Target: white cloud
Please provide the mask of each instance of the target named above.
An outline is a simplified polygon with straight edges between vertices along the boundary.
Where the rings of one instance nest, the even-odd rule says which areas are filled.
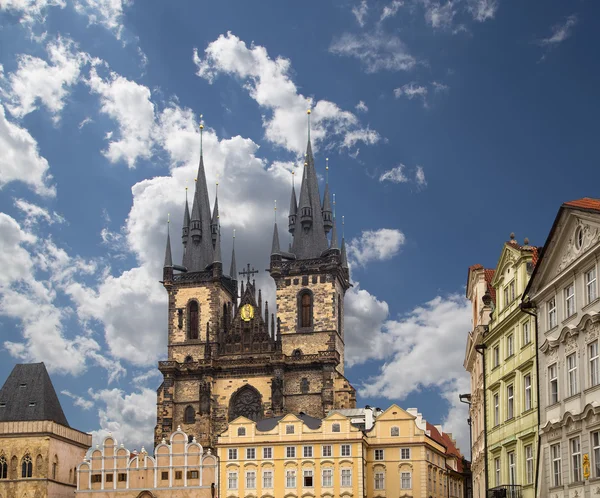
[[[368,13],[368,5],[366,0],[361,0],[360,4],[353,7],[352,10],[353,15],[354,15],[359,26],[364,27],[366,21],[366,17]]]
[[[52,177],[49,173],[49,165],[46,159],[40,156],[37,143],[27,130],[7,120],[4,108],[0,103],[0,149],[2,153],[0,157],[0,189],[9,182],[20,181],[29,185],[37,194],[53,198],[56,194],[56,190],[52,183]]]
[[[386,19],[395,16],[400,7],[404,6],[404,2],[400,0],[394,0],[388,5],[384,6],[379,22],[382,22]]]
[[[88,117],[86,117],[79,123],[78,127],[80,130],[85,126],[94,122],[94,121],[92,118]]]
[[[122,37],[124,7],[131,4],[134,0],[74,0],[75,9],[78,13],[87,17],[90,24],[98,24],[113,32],[118,39]]]
[[[371,230],[363,231],[360,237],[352,239],[348,245],[348,255],[350,262],[364,267],[368,263],[374,261],[383,261],[388,260],[397,255],[401,247],[405,242],[405,236],[400,230],[383,228],[385,229]]]
[[[468,452],[468,428],[466,424],[467,411],[458,401],[459,392],[469,392],[469,378],[463,367],[465,334],[470,328],[471,309],[470,302],[460,295],[439,296],[396,319],[385,319],[386,306],[369,295],[362,295],[360,301],[367,304],[364,310],[372,310],[369,304],[374,307],[381,322],[377,325],[374,320],[365,328],[369,333],[358,336],[357,348],[363,347],[363,355],[356,354],[356,361],[366,361],[371,358],[385,360],[378,373],[361,385],[359,391],[362,396],[383,396],[391,400],[402,400],[410,393],[428,388],[437,388],[450,405],[450,410],[445,420],[445,431],[452,432],[464,453]],[[373,341],[379,346],[374,348],[367,344]]]
[[[379,181],[381,182],[385,181],[389,181],[393,183],[405,183],[409,181],[407,176],[404,174],[405,169],[405,165],[399,164],[398,166],[386,171],[379,177]]]
[[[427,88],[421,85],[411,82],[395,89],[394,90],[394,94],[395,98],[399,98],[403,96],[411,100],[415,98],[421,98],[423,101],[423,105],[427,108],[427,99],[426,99],[428,92]]]
[[[270,115],[262,117],[266,140],[301,155],[306,149],[306,113],[309,103],[307,97],[299,93],[298,89],[290,77],[291,61],[281,57],[272,60],[264,47],[256,45],[247,46],[245,42],[229,32],[208,45],[203,60],[195,48],[193,59],[198,69],[197,75],[212,83],[219,74],[231,75],[240,79],[251,98],[255,100],[259,106],[268,110]],[[344,142],[348,134],[354,132],[355,141],[359,140],[373,143],[379,140],[379,135],[374,131],[360,135],[360,128],[357,117],[351,112],[342,110],[335,103],[324,100],[314,101],[311,117],[311,138],[315,146],[327,135],[328,139],[341,137]]]
[[[373,145],[377,143],[382,138],[376,131],[371,129],[367,127],[368,128],[363,129],[359,129],[347,132],[342,143],[343,147],[348,148],[354,147],[358,142],[362,142],[368,145]]]
[[[333,41],[329,48],[330,52],[337,55],[357,58],[365,68],[367,73],[373,73],[384,70],[393,71],[407,71],[413,69],[417,63],[416,59],[411,55],[403,42],[397,36],[384,34],[381,30],[373,33],[366,33],[358,35],[346,33]]]
[[[41,221],[43,221],[49,225],[56,223],[62,224],[66,222],[65,218],[55,212],[52,212],[39,206],[29,202],[24,199],[15,199],[14,205],[26,216],[23,225],[27,228],[29,228]]]
[[[436,1],[424,0],[425,10],[425,18],[427,23],[432,27],[437,29],[442,28],[449,28],[452,24],[456,11],[456,6],[454,1],[447,1],[444,5]]]
[[[434,91],[434,93],[441,93],[448,92],[449,90],[449,86],[445,84],[435,81],[433,81],[432,84]]]
[[[113,163],[124,160],[130,168],[134,168],[139,159],[149,159],[152,155],[152,149],[154,142],[153,136],[155,116],[150,90],[146,87],[112,72],[108,78],[104,79],[99,76],[94,66],[90,72],[90,76],[87,82],[92,92],[99,95],[101,104],[101,112],[109,116],[117,122],[119,129],[117,141],[112,139],[112,134],[108,137],[110,141],[107,148],[103,153]]]
[[[90,59],[88,55],[78,51],[74,42],[67,38],[59,37],[54,41],[50,42],[46,47],[48,54],[49,63],[39,58],[24,54],[17,56],[18,68],[5,79],[2,93],[7,99],[6,106],[13,116],[21,118],[37,109],[38,101],[46,107],[53,115],[54,121],[58,121],[70,88],[78,81],[82,66]]]
[[[563,23],[554,25],[552,28],[552,34],[548,37],[540,40],[539,43],[544,46],[555,46],[561,43],[570,37],[573,29],[577,23],[578,19],[576,15],[569,15]]]
[[[100,430],[92,431],[93,444],[100,444],[105,436],[111,433],[117,440],[119,444],[123,443],[130,450],[136,449],[140,450],[143,445],[147,445],[146,450],[151,454],[153,447],[153,433],[156,422],[156,393],[154,389],[143,388],[136,392],[126,393],[122,390],[114,388],[115,389],[105,389],[97,391],[89,390],[89,394],[97,406],[101,405],[98,411]]]
[[[45,12],[48,7],[58,7],[63,8],[67,5],[65,0],[0,0],[0,10],[5,10],[20,16],[20,23],[30,25],[36,22],[43,22],[45,19]]]
[[[473,19],[479,22],[484,22],[489,19],[493,19],[495,15],[498,8],[499,0],[468,0],[468,9],[471,14]]]
[[[359,112],[368,112],[368,107],[365,103],[365,102],[361,100],[355,107],[355,109]]]
[[[90,410],[94,406],[94,402],[74,394],[67,390],[64,390],[60,393],[74,400],[73,404],[85,410]]]
[[[427,183],[424,172],[423,167],[418,165],[416,169],[415,176],[415,182],[416,182],[418,186],[423,187],[427,186]]]

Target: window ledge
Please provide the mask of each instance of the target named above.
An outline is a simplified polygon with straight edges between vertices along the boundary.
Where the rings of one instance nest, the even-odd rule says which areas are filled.
[[[600,302],[600,297],[596,297],[594,300],[582,307],[581,311],[586,311],[586,310],[599,302]]]
[[[581,392],[578,392],[564,399],[564,401],[565,403],[569,401],[573,400],[579,397],[581,397]]]
[[[309,334],[314,332],[314,327],[310,326],[312,327],[298,327],[296,332],[300,334]]]
[[[579,313],[575,312],[573,314],[565,318],[561,323],[561,325],[564,325],[571,321],[575,318],[576,318],[578,314]]]
[[[505,361],[512,359],[514,357],[514,353],[511,354],[505,358]]]
[[[532,341],[530,339],[530,341],[526,343],[521,346],[521,350],[525,349],[526,348],[531,346],[532,345]]]
[[[586,394],[597,390],[600,389],[600,383],[597,384],[589,387],[583,391]]]
[[[583,481],[576,481],[567,485],[568,488],[572,488],[582,486],[586,483]]]

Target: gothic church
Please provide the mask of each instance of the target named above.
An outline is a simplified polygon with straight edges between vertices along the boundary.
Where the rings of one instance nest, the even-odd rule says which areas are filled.
[[[261,291],[256,289],[250,268],[238,273],[233,248],[229,273],[224,272],[221,250],[218,197],[211,213],[202,151],[191,212],[186,198],[182,231],[183,255],[182,265],[173,265],[168,234],[162,282],[168,293],[168,360],[158,362],[164,380],[157,392],[157,424],[155,430],[156,445],[179,427],[205,446],[214,446],[218,435],[226,429],[228,422],[241,415],[252,420],[298,412],[321,418],[334,408],[355,408],[355,390],[344,376],[344,295],[350,284],[344,237],[339,245],[328,185],[321,199],[311,144],[309,137],[298,203],[295,190],[292,185],[288,228],[294,239],[287,252],[280,248],[277,223],[274,227],[269,271],[276,284],[276,306],[270,315],[268,303],[262,302]]]

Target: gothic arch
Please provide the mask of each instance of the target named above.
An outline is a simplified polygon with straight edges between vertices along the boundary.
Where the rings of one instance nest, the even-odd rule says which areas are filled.
[[[308,329],[313,327],[314,323],[313,310],[314,312],[314,296],[311,290],[307,288],[304,288],[298,292],[297,299],[297,325],[299,329]]]
[[[187,309],[187,329],[186,336],[188,340],[195,340],[199,339],[200,323],[200,306],[197,300],[193,299],[188,302]]]
[[[184,417],[184,423],[188,424],[192,424],[195,423],[195,412],[194,408],[190,405],[189,405],[185,408]]]
[[[231,396],[229,406],[229,421],[233,420],[239,416],[243,416],[251,420],[256,421],[261,420],[263,417],[262,397],[258,390],[252,386],[247,384],[239,389]]]

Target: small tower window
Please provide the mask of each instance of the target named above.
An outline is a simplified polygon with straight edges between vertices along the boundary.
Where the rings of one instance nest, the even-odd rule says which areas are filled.
[[[189,356],[189,355],[185,357],[184,363],[189,363],[193,362],[193,360],[192,356]]]
[[[303,378],[302,379],[300,385],[301,391],[303,394],[307,394],[308,393],[310,388],[309,384],[309,380],[305,377]]]
[[[332,432],[339,433],[341,429],[340,425],[339,423],[335,423],[333,424],[332,425]]]
[[[28,454],[23,458],[22,465],[22,478],[31,478],[32,476],[33,464],[31,458],[29,454]]]
[[[245,436],[246,434],[246,429],[243,427],[239,427],[237,431],[238,436]]]
[[[299,303],[299,328],[307,328],[312,327],[313,323],[312,317],[313,305],[313,297],[311,291],[305,290],[300,294]]]
[[[7,479],[8,477],[8,464],[3,454],[1,457],[0,455],[0,479]]]
[[[190,301],[188,308],[188,339],[198,339],[199,323],[199,307],[197,301]]]
[[[193,424],[195,421],[195,411],[193,407],[191,406],[187,406],[185,410],[184,419],[184,423],[189,424]]]

